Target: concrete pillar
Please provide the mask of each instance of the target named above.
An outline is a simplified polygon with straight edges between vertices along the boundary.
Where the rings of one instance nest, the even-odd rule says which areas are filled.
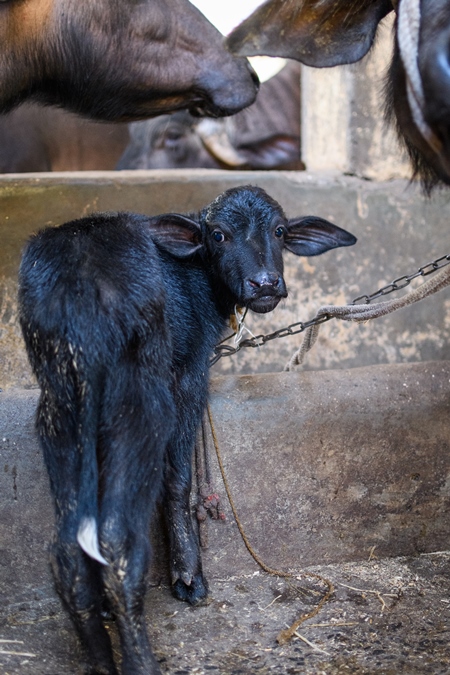
[[[386,127],[383,116],[384,99],[383,94],[384,81],[391,57],[393,37],[392,28],[393,17],[389,17],[380,25],[376,44],[367,57],[357,64],[324,69],[302,67],[302,158],[308,171],[321,171],[345,173],[380,181],[396,178],[409,178],[411,173],[404,151],[400,148],[394,129]]]

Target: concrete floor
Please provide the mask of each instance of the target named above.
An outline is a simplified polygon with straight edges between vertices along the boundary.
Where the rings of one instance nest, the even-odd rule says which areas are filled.
[[[166,586],[151,587],[147,602],[147,623],[155,653],[164,673],[175,675],[218,673],[222,675],[281,673],[303,673],[310,675],[348,673],[359,674],[380,673],[389,674],[450,673],[450,552],[417,556],[339,564],[308,568],[328,578],[335,585],[335,593],[318,615],[304,624],[288,644],[281,646],[276,643],[277,633],[315,605],[321,589],[306,578],[294,583],[256,571],[249,575],[233,575],[211,581],[211,603],[206,607],[192,608],[174,599]],[[82,661],[72,628],[49,583],[28,584],[10,604],[2,605],[0,612],[0,671],[3,675],[80,675]],[[18,655],[6,655],[7,650]]]
[[[336,592],[317,616],[304,624],[298,632],[309,644],[296,636],[284,647],[277,644],[276,637],[279,632],[317,602],[318,587],[305,578],[296,583],[269,576],[257,570],[247,575],[232,575],[211,581],[211,601],[207,607],[192,608],[174,599],[166,586],[151,587],[148,594],[147,620],[154,651],[165,674],[177,675],[217,673],[221,675],[285,674],[330,675],[349,673],[355,674],[411,675],[422,673],[446,674],[450,672],[450,552],[417,556],[339,564],[309,568],[332,580]],[[71,625],[49,585],[40,583],[24,587],[11,604],[3,604],[0,613],[0,672],[4,675],[74,675],[82,672],[80,665],[82,659]],[[19,655],[6,655],[7,650]]]

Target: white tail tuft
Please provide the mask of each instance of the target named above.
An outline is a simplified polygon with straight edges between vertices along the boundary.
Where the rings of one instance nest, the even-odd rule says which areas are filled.
[[[84,552],[92,558],[102,564],[107,566],[108,563],[101,554],[99,549],[97,529],[97,524],[94,518],[84,518],[80,524],[77,535],[77,541]]]

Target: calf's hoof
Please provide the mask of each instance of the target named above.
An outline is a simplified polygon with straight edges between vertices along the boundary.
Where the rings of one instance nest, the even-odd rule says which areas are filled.
[[[200,573],[193,576],[190,585],[179,579],[173,584],[172,588],[174,596],[179,600],[187,602],[193,606],[207,605],[208,591],[208,585],[202,574]]]

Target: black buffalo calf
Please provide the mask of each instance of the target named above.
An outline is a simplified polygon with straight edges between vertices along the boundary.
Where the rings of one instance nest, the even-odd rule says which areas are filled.
[[[206,404],[209,358],[236,304],[260,313],[271,312],[287,293],[283,275],[282,249],[308,256],[355,243],[353,235],[316,216],[288,220],[279,205],[261,189],[249,186],[227,190],[197,215],[166,214],[154,217],[125,213],[96,214],[36,234],[27,245],[20,268],[20,300],[21,322],[29,357],[41,388],[36,422],[54,497],[57,533],[51,556],[57,587],[87,651],[89,663],[86,673],[112,675],[117,672],[101,612],[104,597],[116,618],[122,647],[122,672],[127,675],[153,675],[161,672],[149,646],[143,612],[146,573],[150,556],[148,534],[156,500],[163,493],[170,543],[170,568],[175,596],[194,605],[205,600],[208,590],[202,571],[199,546],[190,515],[191,458],[195,435]]]

